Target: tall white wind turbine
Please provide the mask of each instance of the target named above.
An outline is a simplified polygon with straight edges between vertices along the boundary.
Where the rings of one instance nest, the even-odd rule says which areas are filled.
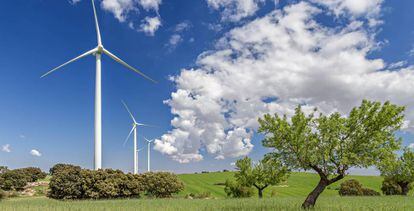
[[[149,140],[148,139],[144,137],[145,141],[146,139],[147,145],[147,163],[148,161],[147,166],[147,171],[150,172],[150,158],[151,144],[154,140],[155,139]]]
[[[134,164],[134,174],[137,174],[139,169],[138,162],[138,153],[142,148],[138,150],[137,149],[138,145],[137,134],[137,127],[140,126],[146,126],[151,127],[151,126],[146,124],[140,123],[137,122],[132,113],[124,101],[122,101],[123,104],[130,116],[133,122],[132,124],[132,128],[130,132],[125,140],[123,145],[125,146],[125,145],[129,139],[132,133],[134,134],[133,152]]]
[[[95,92],[95,104],[94,137],[95,148],[94,153],[94,169],[97,170],[102,168],[102,110],[101,81],[101,55],[105,54],[117,62],[121,64],[127,68],[139,74],[145,78],[155,83],[155,81],[137,69],[133,67],[128,64],[106,49],[104,47],[102,43],[100,31],[94,0],[92,0],[92,4],[94,15],[97,37],[97,47],[96,47],[65,63],[53,69],[41,76],[42,78],[67,65],[80,59],[93,54],[96,58],[96,69]]]

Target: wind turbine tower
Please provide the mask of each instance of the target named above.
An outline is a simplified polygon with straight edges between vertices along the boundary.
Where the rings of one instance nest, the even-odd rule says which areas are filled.
[[[97,170],[102,168],[102,103],[101,80],[101,58],[102,54],[105,54],[117,62],[129,69],[139,74],[145,78],[155,83],[157,82],[152,79],[137,69],[131,66],[103,47],[100,30],[96,10],[94,0],[92,0],[92,5],[94,14],[95,24],[97,36],[97,47],[96,47],[65,63],[53,69],[41,76],[42,78],[63,67],[67,65],[80,59],[90,55],[94,55],[96,59],[96,68],[95,91],[95,108],[94,131],[94,142],[95,146],[94,155],[94,169]]]

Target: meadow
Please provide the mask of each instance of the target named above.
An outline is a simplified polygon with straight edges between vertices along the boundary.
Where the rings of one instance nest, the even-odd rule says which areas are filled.
[[[233,172],[213,172],[215,173],[183,174],[179,175],[180,179],[185,182],[186,189],[174,198],[170,199],[131,199],[107,200],[61,201],[49,199],[44,196],[24,197],[11,198],[0,202],[0,210],[113,210],[300,210],[300,206],[306,196],[313,188],[318,180],[318,175],[309,173],[293,173],[286,183],[265,189],[265,199],[257,199],[256,196],[246,199],[227,199],[221,184],[228,178],[233,178]],[[414,201],[412,196],[405,197],[401,196],[357,197],[339,197],[337,189],[340,183],[335,183],[328,188],[320,197],[315,208],[317,210],[414,210]],[[379,191],[381,186],[382,178],[377,176],[347,176],[346,179],[357,179],[366,187]],[[192,193],[203,193],[206,192],[211,193],[212,199],[185,199],[186,195]]]

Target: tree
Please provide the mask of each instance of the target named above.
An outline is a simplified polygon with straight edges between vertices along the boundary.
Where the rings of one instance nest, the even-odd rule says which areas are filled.
[[[236,166],[238,171],[235,174],[236,181],[243,186],[249,187],[254,186],[258,190],[258,194],[259,198],[263,198],[263,190],[269,186],[278,184],[286,179],[288,175],[289,171],[287,167],[278,159],[265,159],[260,161],[256,164],[253,164],[251,158],[246,157],[241,159],[236,162]]]
[[[308,196],[302,205],[303,208],[310,208],[314,206],[318,197],[324,190],[329,185],[344,178],[349,168],[354,167],[365,168],[377,164],[382,160],[386,160],[391,158],[395,150],[399,149],[401,140],[395,137],[395,132],[401,128],[404,117],[403,112],[405,108],[392,104],[388,101],[383,104],[364,100],[359,107],[354,107],[348,116],[343,116],[336,112],[326,116],[320,113],[316,116],[317,109],[311,111],[309,115],[305,115],[300,106],[297,107],[294,114],[289,121],[285,114],[282,118],[276,114],[274,116],[267,114],[259,121],[260,125],[259,132],[264,133],[266,136],[262,144],[275,150],[272,154],[279,156],[291,169],[313,170],[317,172],[320,178],[319,182],[315,188]]]
[[[378,167],[381,172],[381,174],[387,180],[393,181],[400,186],[402,195],[407,195],[411,187],[410,185],[414,180],[414,153],[407,148],[405,148],[403,154],[398,158],[384,160]]]

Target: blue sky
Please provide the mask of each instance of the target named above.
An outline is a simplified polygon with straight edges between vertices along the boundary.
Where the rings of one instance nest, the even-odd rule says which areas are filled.
[[[148,7],[131,0],[133,10],[125,10],[121,19],[116,17],[116,9],[104,5],[115,0],[98,1],[98,13],[104,46],[128,63],[160,82],[153,84],[104,56],[103,65],[103,167],[132,171],[132,143],[121,146],[129,131],[131,122],[121,103],[121,99],[125,100],[139,121],[159,126],[155,128],[142,128],[139,132],[150,138],[164,135],[152,155],[152,169],[157,170],[168,170],[179,172],[232,169],[231,163],[241,156],[248,154],[257,160],[269,150],[260,146],[260,137],[253,133],[257,127],[253,122],[257,117],[251,113],[291,111],[295,103],[304,101],[310,106],[317,106],[328,112],[337,110],[345,113],[362,98],[381,100],[391,100],[407,106],[407,120],[414,120],[409,99],[413,94],[410,85],[413,72],[414,36],[413,14],[410,10],[414,5],[413,1],[395,0],[391,1],[369,0],[373,6],[362,11],[345,3],[350,0],[338,0],[336,4],[325,5],[317,0],[307,2],[307,7],[319,8],[321,12],[314,14],[298,6],[298,1],[252,1],[256,8],[245,8],[240,6],[237,0],[208,0],[186,1],[172,0],[157,3],[158,8]],[[37,166],[46,169],[59,162],[71,163],[92,169],[93,158],[94,58],[88,57],[70,65],[44,79],[38,78],[46,71],[96,46],[96,37],[90,0],[85,0],[75,3],[68,1],[17,0],[3,2],[0,11],[0,145],[9,149],[0,151],[0,164],[12,167]],[[252,98],[247,93],[255,94],[255,87],[237,77],[232,78],[243,85],[243,90],[229,82],[231,77],[224,78],[208,75],[211,69],[231,74],[240,69],[234,61],[245,64],[253,69],[265,65],[268,72],[283,79],[284,73],[276,67],[280,64],[288,69],[292,61],[281,61],[279,56],[259,51],[277,63],[243,55],[242,49],[249,49],[249,45],[260,46],[261,41],[272,37],[272,29],[277,29],[277,25],[266,27],[266,18],[279,11],[282,15],[274,14],[280,22],[294,13],[285,8],[301,9],[313,20],[332,33],[319,32],[325,37],[319,41],[329,42],[331,36],[354,32],[350,39],[370,38],[337,50],[334,54],[349,53],[349,49],[359,53],[353,60],[361,70],[355,74],[353,66],[345,66],[336,73],[353,78],[359,74],[372,72],[379,73],[375,75],[364,74],[365,81],[358,82],[360,93],[352,89],[355,84],[336,89],[341,81],[326,81],[327,87],[318,87],[317,83],[299,90],[289,89],[300,85],[288,84],[282,89],[278,79],[266,82],[275,94],[268,94],[250,103],[242,103],[226,90],[239,90],[246,99]],[[162,24],[151,33],[142,31],[141,23],[148,17],[157,17]],[[179,90],[195,94],[206,101],[186,101],[183,97],[171,98],[175,94],[179,94]],[[414,141],[410,122],[405,132],[400,133],[406,146]],[[336,84],[330,93],[307,93],[302,90],[329,88],[330,83]],[[201,125],[206,125],[205,129],[218,128],[214,133],[201,135],[199,140],[193,136],[203,129]],[[236,53],[232,56],[233,62],[219,54],[229,49]],[[237,102],[229,108],[215,101],[217,96],[227,102]],[[311,55],[303,50],[285,53],[300,57]],[[140,155],[140,169],[146,168],[145,149]],[[210,87],[209,79],[223,82],[225,87]],[[271,40],[269,45],[278,46],[283,41]],[[350,23],[359,21],[363,25],[352,28]],[[279,99],[274,102],[260,101],[264,98]],[[184,124],[195,120],[195,126],[188,127]],[[38,150],[42,156],[33,156],[32,150]],[[297,69],[306,70],[312,68],[300,65]],[[270,29],[256,32],[248,28]],[[376,81],[380,84],[384,84],[383,89],[375,86]],[[191,119],[184,115],[191,110]],[[177,116],[175,124],[171,125],[171,120]],[[331,95],[344,92],[350,95]],[[190,135],[182,137],[180,131]],[[306,80],[294,83],[307,84]],[[316,35],[309,42],[319,39]],[[321,44],[320,49],[329,48]],[[169,80],[174,75],[175,81]],[[205,89],[210,92],[197,91]]]

